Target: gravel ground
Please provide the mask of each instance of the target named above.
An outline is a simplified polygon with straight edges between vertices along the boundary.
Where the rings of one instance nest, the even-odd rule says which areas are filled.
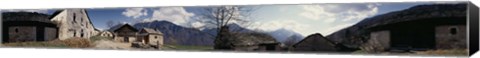
[[[95,47],[93,48],[100,49],[134,49],[132,48],[131,48],[131,44],[127,43],[113,42],[115,41],[107,40],[100,40],[95,42]]]

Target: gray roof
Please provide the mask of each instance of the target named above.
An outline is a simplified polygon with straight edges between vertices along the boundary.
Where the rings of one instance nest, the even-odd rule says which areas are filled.
[[[164,34],[159,31],[154,29],[148,28],[144,28],[142,29],[146,31],[146,33],[151,33]]]
[[[234,45],[236,46],[249,45],[267,44],[276,44],[280,42],[277,41],[272,37],[270,35],[258,33],[236,33],[232,35],[229,41]]]

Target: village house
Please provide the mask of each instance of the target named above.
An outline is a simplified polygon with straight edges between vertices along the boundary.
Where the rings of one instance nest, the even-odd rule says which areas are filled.
[[[122,26],[118,28],[113,30],[114,40],[115,41],[120,42],[131,43],[135,41],[136,39],[137,41],[137,37],[138,33],[136,33],[140,30],[135,29],[135,28],[128,24],[126,24],[122,25]]]
[[[48,19],[49,15],[39,13],[33,12],[35,13],[29,12],[5,12],[3,13],[2,14],[2,43],[17,42],[36,41],[46,41],[53,40],[59,37],[57,31],[58,27],[52,22]]]
[[[280,46],[280,42],[276,41],[274,38],[269,35],[261,33],[253,32],[232,32],[228,32],[229,28],[227,27],[223,27],[225,28],[220,31],[222,31],[221,34],[226,36],[222,37],[222,39],[226,39],[223,41],[216,41],[219,42],[223,42],[224,45],[217,45],[221,47],[222,48],[216,48],[222,50],[227,50],[244,51],[281,51],[283,50],[281,44]]]
[[[89,38],[98,34],[99,32],[99,31],[95,29],[91,21],[88,16],[87,11],[84,9],[62,9],[64,10],[59,10],[53,13],[51,17],[49,19],[55,23],[59,27],[58,32],[59,39],[62,40],[74,37]]]
[[[466,8],[464,4],[454,4],[450,5],[441,5],[443,6],[435,5],[423,5],[425,6],[436,7],[434,8],[430,8],[412,7],[413,11],[409,9],[385,15],[383,18],[389,18],[384,20],[380,23],[372,24],[373,26],[366,27],[369,33],[369,39],[364,46],[368,46],[375,49],[371,50],[382,51],[398,51],[419,50],[442,49],[463,49],[467,48],[467,34],[466,36],[467,31],[466,26],[467,22],[466,13]],[[436,10],[432,11],[425,12],[427,10]],[[411,15],[402,15],[404,14],[413,14]],[[422,10],[416,10],[420,8]],[[423,10],[424,12],[419,12]]]
[[[155,47],[161,47],[163,44],[163,33],[160,32],[160,31],[148,28],[143,28],[139,33],[139,39],[142,39],[141,42],[147,44],[147,45],[151,45]]]
[[[128,24],[125,24],[117,28],[113,29],[114,41],[119,42],[129,43],[133,43],[137,45],[139,44],[136,43],[141,43],[140,45],[144,45],[149,47],[153,47],[157,48],[162,46],[163,44],[163,33],[160,32],[160,31],[148,28],[144,28],[140,30],[137,29]],[[134,44],[133,46],[135,46]]]
[[[448,19],[434,19],[436,20],[430,19],[424,19],[424,21],[418,21],[404,22],[395,24],[391,24],[374,28],[370,34],[370,39],[369,43],[372,44],[381,44],[374,47],[381,47],[380,50],[392,50],[390,49],[397,50],[415,50],[438,49],[443,49],[462,48],[466,48],[466,24],[464,18],[450,18]]]
[[[106,37],[113,37],[113,34],[111,32],[107,31],[103,31],[99,33],[99,36]]]

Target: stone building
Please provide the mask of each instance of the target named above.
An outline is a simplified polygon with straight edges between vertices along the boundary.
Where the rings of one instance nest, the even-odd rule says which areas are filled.
[[[89,38],[89,37],[97,35],[99,33],[98,30],[95,29],[92,23],[87,14],[87,11],[84,9],[62,9],[64,10],[59,10],[53,13],[51,17],[49,19],[55,23],[59,27],[58,34],[59,32],[58,38],[61,40],[67,39],[73,37]]]
[[[140,30],[137,29],[128,24],[124,24],[124,25],[117,27],[112,28],[110,31],[114,32],[112,33],[113,35],[114,41],[119,42],[128,43],[132,43],[132,46],[135,47],[142,48],[147,47],[152,47],[157,48],[162,47],[164,39],[163,35],[164,34],[159,31],[154,29],[146,28],[144,28]]]
[[[17,42],[36,41],[47,41],[57,39],[58,37],[57,31],[58,27],[52,22],[48,19],[49,15],[39,13],[25,12],[5,12],[3,13],[2,14],[2,43]]]
[[[142,40],[138,40],[141,41],[141,42],[146,44],[149,45],[156,47],[161,47],[163,44],[163,38],[164,40],[163,35],[164,34],[160,32],[160,31],[148,28],[142,28],[144,29],[140,30],[138,37],[138,38]]]
[[[140,30],[135,29],[135,28],[128,24],[126,24],[122,25],[122,26],[118,28],[113,30],[114,40],[115,41],[120,42],[131,43],[135,41],[138,41],[137,38],[138,33],[136,33]]]
[[[457,6],[447,6],[452,8],[454,7],[459,9],[451,10],[436,10],[440,12],[444,12],[446,13],[429,14],[434,12],[423,12],[427,14],[420,13],[413,15],[408,15],[398,16],[401,14],[390,14],[393,15],[397,15],[396,17],[392,17],[391,20],[386,21],[382,24],[376,24],[376,26],[369,27],[368,30],[370,34],[370,40],[366,44],[378,44],[374,45],[377,51],[394,50],[418,50],[441,49],[449,49],[456,48],[463,49],[467,47],[466,36],[467,31],[466,26],[467,19],[465,15],[465,11],[464,6],[459,5]],[[403,11],[406,13],[415,13],[413,12],[409,12]],[[416,16],[425,16],[423,17],[414,17]],[[395,18],[397,17],[405,17],[403,18]],[[401,19],[409,19],[407,20],[399,20]],[[423,11],[421,10],[415,10],[418,11]],[[443,8],[447,8],[446,6]],[[386,17],[389,18],[391,17]]]
[[[343,43],[347,43],[351,46],[355,46],[363,50],[376,52],[389,51],[397,51],[424,50],[447,49],[457,48],[460,49],[466,49],[467,41],[466,35],[467,9],[467,3],[460,3],[456,4],[430,4],[413,6],[409,8],[402,10],[386,13],[381,15],[377,15],[369,18],[364,19],[356,24],[331,34],[332,35],[326,36],[330,39],[339,39],[339,42]]]

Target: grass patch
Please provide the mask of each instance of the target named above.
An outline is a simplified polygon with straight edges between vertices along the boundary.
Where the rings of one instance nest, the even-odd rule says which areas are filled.
[[[3,44],[4,46],[15,47],[41,47],[62,48],[88,48],[93,46],[88,39],[78,38],[69,38],[71,39],[61,40],[54,40],[50,41],[36,42],[21,42],[7,43]]]

